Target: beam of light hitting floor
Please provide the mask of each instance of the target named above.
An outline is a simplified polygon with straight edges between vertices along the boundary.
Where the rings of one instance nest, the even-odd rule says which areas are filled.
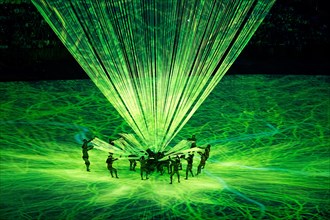
[[[83,0],[79,1],[63,1],[31,0],[63,43],[90,77],[95,84],[130,126],[143,144],[145,149],[149,148],[155,152],[164,151],[170,142],[188,121],[221,79],[243,49],[276,0],[188,0],[147,0],[128,1],[124,0],[96,1]]]
[[[196,133],[197,146],[212,142],[210,157],[200,175],[184,180],[185,174],[186,162],[182,160],[183,166],[180,185],[174,177],[173,185],[169,184],[169,174],[151,173],[149,180],[140,180],[140,163],[136,168],[136,172],[129,170],[129,162],[127,157],[114,152],[114,156],[121,159],[113,163],[118,170],[119,179],[111,178],[105,162],[110,146],[104,140],[118,133],[126,134],[132,131],[130,127],[94,85],[90,80],[25,82],[12,82],[0,83],[1,106],[0,125],[0,219],[215,219],[299,219],[328,220],[330,213],[330,166],[330,139],[329,116],[330,102],[328,94],[330,89],[328,76],[307,76],[227,75],[204,103],[174,139],[175,144]],[[96,149],[90,150],[91,172],[86,172],[81,153],[82,138],[100,137],[94,141],[105,150]],[[194,159],[193,170],[195,174],[200,158],[196,152]],[[119,138],[115,142],[115,147],[124,142]]]
[[[143,156],[147,157],[148,155],[143,147],[135,138],[132,134],[120,134],[121,138],[117,140],[113,141],[113,145],[110,144],[96,137],[90,142],[94,148],[106,152],[113,153],[121,156],[119,157],[125,156],[127,157],[131,155],[135,155],[135,157],[139,159],[142,155]],[[168,151],[163,154],[167,157],[163,158],[158,158],[164,160],[168,159],[168,155],[172,157],[179,155],[185,155],[191,152],[204,152],[204,150],[200,148],[196,147],[191,149],[191,141],[182,140]],[[125,140],[129,140],[129,143]],[[135,142],[135,144],[131,143]]]

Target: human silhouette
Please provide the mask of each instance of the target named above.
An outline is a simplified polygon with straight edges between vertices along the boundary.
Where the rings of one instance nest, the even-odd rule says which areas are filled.
[[[199,163],[197,170],[197,172],[196,176],[197,175],[201,173],[201,169],[204,169],[206,160],[207,159],[205,153],[199,152],[198,152],[199,153],[201,157],[200,164]]]
[[[192,137],[187,139],[187,140],[192,142],[196,142],[197,140],[195,135],[192,135]]]
[[[209,143],[205,149],[205,152],[204,153],[207,161],[208,157],[209,159],[211,145]]]
[[[147,161],[144,156],[142,156],[139,161],[140,161],[140,170],[141,180],[143,180],[143,174],[145,171],[146,175],[146,179],[148,179],[148,174]]]
[[[129,155],[128,158],[129,156],[130,167],[130,171],[135,171],[136,163],[136,159],[130,158],[131,157],[136,157],[136,155]]]
[[[90,172],[90,168],[89,170],[90,164],[88,151],[94,148],[93,147],[93,146],[88,145],[88,143],[89,143],[95,138],[93,138],[89,140],[83,139],[82,152],[82,157],[85,162],[86,168],[87,171]]]
[[[192,176],[193,177],[194,177],[192,169],[193,165],[193,159],[194,155],[193,153],[191,154],[186,158],[185,158],[187,161],[186,176],[185,180],[186,179],[187,181],[188,177],[188,173],[190,172]]]
[[[119,159],[117,158],[113,158],[113,153],[109,153],[109,155],[106,161],[108,170],[109,170],[112,177],[114,177],[113,175],[113,171],[116,177],[117,178],[118,178],[117,171],[118,170],[113,167],[113,162]]]
[[[182,164],[180,162],[180,158],[177,156],[175,160],[173,160],[169,158],[171,162],[172,169],[171,169],[172,171],[170,177],[170,184],[172,184],[173,175],[176,174],[177,174],[178,179],[178,183],[180,183],[180,177],[179,170],[182,169]]]
[[[192,148],[197,147],[197,143],[196,145],[197,140],[195,135],[192,135],[192,137],[187,139],[187,141],[190,141],[191,143],[191,147],[189,148]]]

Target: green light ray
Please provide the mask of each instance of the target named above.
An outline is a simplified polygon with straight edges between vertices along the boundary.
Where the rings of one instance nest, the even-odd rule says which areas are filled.
[[[136,1],[91,1],[87,0],[73,1],[54,1],[32,0],[34,4],[64,44],[100,90],[134,131],[144,146],[156,152],[163,151],[188,121],[221,79],[247,43],[276,0],[256,0],[190,1],[186,0],[146,1],[142,0]]]

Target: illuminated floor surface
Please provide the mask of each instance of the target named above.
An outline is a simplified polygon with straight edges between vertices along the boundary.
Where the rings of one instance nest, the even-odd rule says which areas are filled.
[[[95,135],[104,140],[121,132],[131,132],[127,126],[90,80],[65,81],[19,82],[1,83],[1,158],[0,162],[1,174],[1,206],[0,219],[253,219],[326,219],[330,212],[330,167],[329,154],[330,132],[329,123],[330,99],[330,78],[325,76],[273,76],[263,75],[233,76],[229,75],[224,78],[180,133],[173,144],[194,134],[198,137],[197,145],[208,143],[212,145],[210,157],[201,175],[184,181],[184,169],[181,173],[181,183],[174,182],[170,186],[168,174],[161,176],[155,173],[147,180],[141,181],[139,175],[139,164],[136,172],[129,171],[129,162],[125,160],[116,161],[114,166],[118,168],[119,179],[111,178],[106,168],[107,153],[95,149],[90,151],[91,173],[86,172],[84,163],[81,157],[81,139]],[[200,158],[196,154],[194,162],[195,173]]]

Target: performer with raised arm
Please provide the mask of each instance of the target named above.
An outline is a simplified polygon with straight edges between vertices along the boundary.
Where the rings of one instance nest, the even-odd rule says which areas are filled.
[[[82,157],[85,162],[86,168],[87,171],[90,172],[90,168],[89,170],[90,164],[88,151],[94,148],[93,147],[92,145],[88,145],[88,143],[89,143],[95,138],[93,138],[89,140],[83,139],[82,152]]]
[[[109,170],[112,177],[114,177],[113,174],[114,171],[116,178],[118,178],[117,171],[118,170],[113,167],[113,162],[119,159],[117,158],[113,158],[113,153],[109,152],[109,155],[106,161],[108,170]]]

